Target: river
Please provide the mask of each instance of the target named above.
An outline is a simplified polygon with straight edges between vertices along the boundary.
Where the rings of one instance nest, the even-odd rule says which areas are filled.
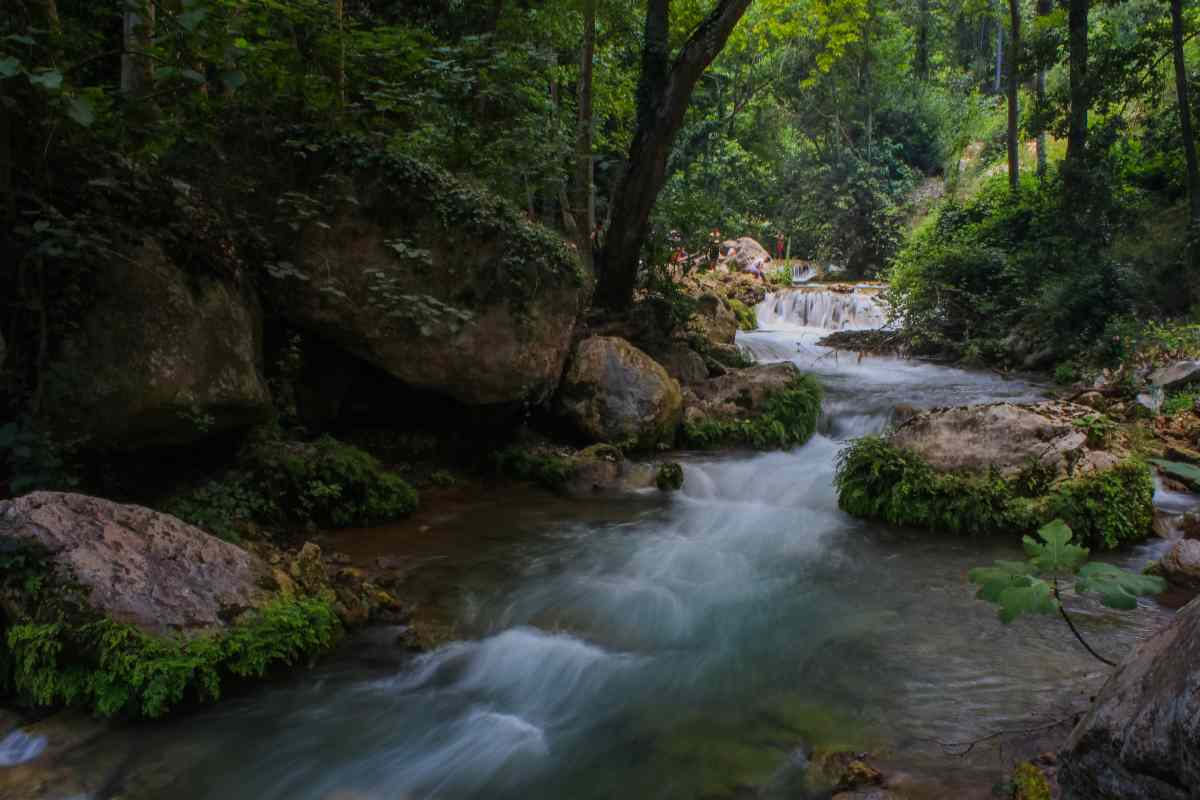
[[[1020,554],[1016,543],[905,531],[853,519],[838,510],[832,481],[838,450],[848,438],[885,429],[897,403],[923,407],[1038,397],[1040,387],[994,375],[890,358],[859,358],[818,347],[814,320],[830,329],[866,323],[873,313],[858,297],[785,304],[772,297],[760,310],[762,329],[739,339],[761,362],[789,359],[820,376],[827,393],[819,435],[791,453],[685,454],[685,486],[680,493],[570,500],[524,490],[429,512],[408,525],[362,533],[345,547],[356,556],[402,548],[417,565],[413,586],[453,621],[456,642],[421,656],[406,656],[390,643],[395,630],[370,631],[314,672],[136,738],[130,759],[150,759],[172,775],[154,795],[179,800],[390,800],[398,798],[519,799],[805,797],[805,762],[814,748],[868,750],[917,797],[984,797],[1017,755],[1058,742],[1105,674],[1054,618],[1024,619],[1005,627],[965,580],[967,568]],[[1150,603],[1124,615],[1073,597],[1080,628],[1109,657],[1121,656],[1171,614]],[[980,745],[963,757],[946,744],[1036,727]],[[1155,544],[1117,554],[1118,562],[1137,565],[1154,555]]]

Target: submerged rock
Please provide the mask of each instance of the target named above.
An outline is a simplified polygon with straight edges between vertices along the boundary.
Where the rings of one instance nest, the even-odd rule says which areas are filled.
[[[620,449],[606,444],[598,444],[575,452],[565,449],[541,446],[511,448],[497,455],[497,463],[501,472],[509,477],[533,482],[566,496],[583,497],[603,493],[626,492],[657,488],[664,492],[681,488],[683,480],[682,466],[672,462],[657,464],[626,459]]]
[[[270,396],[261,371],[261,314],[252,291],[232,277],[195,276],[170,257],[159,242],[148,238],[129,260],[114,260],[103,267],[101,286],[89,308],[54,358],[51,370],[57,378],[47,383],[47,409],[56,426],[68,435],[86,435],[90,445],[127,448],[149,445],[193,443],[221,431],[247,427],[265,420],[270,414]]]
[[[1128,800],[1146,798],[1156,800],[1194,800],[1200,783],[1200,758],[1196,758],[1200,732],[1200,599],[1195,599],[1182,609],[1168,626],[1138,646],[1122,663],[1101,689],[1088,713],[1075,728],[1060,755],[1058,778],[1066,796],[1099,800]]]
[[[1128,454],[1115,431],[1115,425],[1085,408],[1067,403],[1047,402],[1022,405],[1003,403],[926,411],[906,420],[887,437],[868,436],[851,443],[841,457],[836,479],[840,506],[851,514],[899,524],[977,534],[1030,532],[1051,519],[1063,518],[1082,542],[1094,547],[1115,547],[1121,542],[1139,540],[1150,532],[1153,514],[1153,481],[1146,465]]]
[[[661,365],[626,341],[615,337],[592,337],[582,341],[577,347],[561,385],[557,406],[560,414],[583,436],[591,441],[614,444],[635,449],[649,449],[673,444],[682,413],[682,399],[679,385]]]

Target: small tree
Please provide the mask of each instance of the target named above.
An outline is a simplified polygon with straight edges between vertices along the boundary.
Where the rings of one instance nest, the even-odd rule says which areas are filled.
[[[1106,563],[1087,561],[1089,549],[1071,543],[1072,531],[1062,519],[1056,519],[1038,530],[1042,543],[1029,536],[1023,537],[1023,545],[1030,558],[1026,561],[996,561],[993,566],[972,569],[968,574],[969,581],[980,585],[978,598],[1000,605],[999,615],[1002,622],[1009,623],[1024,613],[1060,614],[1074,635],[1092,656],[1110,666],[1116,666],[1114,662],[1099,655],[1083,637],[1062,605],[1059,580],[1076,577],[1076,593],[1098,593],[1101,604],[1114,609],[1129,610],[1137,607],[1137,597],[1156,594],[1165,590],[1166,585],[1162,578],[1135,573]]]

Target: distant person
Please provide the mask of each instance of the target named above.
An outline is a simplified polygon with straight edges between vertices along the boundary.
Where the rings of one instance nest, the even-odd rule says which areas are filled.
[[[763,268],[765,258],[761,256],[752,262],[746,267],[745,271],[755,276],[761,281],[765,282],[765,276]]]
[[[785,240],[783,234],[781,233],[777,235],[776,241],[775,254],[776,259],[783,259],[784,255]]]

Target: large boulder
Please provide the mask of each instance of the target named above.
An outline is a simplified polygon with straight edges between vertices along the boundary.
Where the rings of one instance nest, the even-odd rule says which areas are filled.
[[[1074,404],[1049,401],[1025,405],[1006,402],[935,410],[919,414],[906,422],[890,437],[893,444],[917,455],[937,470],[986,472],[993,469],[1007,475],[1015,474],[1034,461],[1060,474],[1094,471],[1114,466],[1119,459],[1103,447],[1089,445],[1086,419],[1095,415],[1091,409]]]
[[[718,262],[720,266],[733,271],[741,271],[756,261],[770,262],[772,260],[770,255],[764,247],[751,237],[741,237],[735,240],[728,240],[721,243]]]
[[[1200,361],[1190,360],[1183,360],[1157,369],[1149,375],[1149,380],[1152,385],[1167,390],[1173,389],[1193,381],[1200,379]]]
[[[723,375],[685,388],[684,435],[689,446],[705,448],[718,446],[745,445],[763,449],[789,447],[805,443],[815,432],[820,413],[822,393],[820,385],[810,376],[806,376],[790,361],[729,370]]]
[[[146,239],[130,259],[114,259],[103,266],[96,295],[52,362],[45,405],[56,426],[72,437],[86,436],[90,445],[128,448],[146,445],[193,443],[217,432],[246,427],[264,420],[270,415],[270,396],[261,369],[261,315],[254,294],[235,276],[189,274],[155,239]]]
[[[1102,687],[1087,715],[1078,723],[1060,754],[1058,779],[1066,797],[1096,800],[1195,800],[1200,782],[1200,599],[1195,599],[1182,609],[1168,626],[1137,647]]]
[[[660,364],[622,338],[597,336],[583,340],[576,349],[561,385],[557,403],[559,412],[584,437],[593,442],[605,442],[635,449],[649,449],[673,444],[682,413],[681,387]]]
[[[200,631],[223,627],[241,611],[262,606],[271,599],[272,571],[267,564],[236,545],[222,541],[174,517],[139,506],[124,505],[93,497],[70,493],[38,492],[0,503],[0,548],[10,549],[19,544],[32,544],[45,551],[62,577],[84,587],[91,610],[151,634]]]
[[[1143,538],[1152,529],[1154,484],[1147,465],[1129,452],[1115,424],[1085,407],[1068,403],[1050,402],[1022,404],[1004,403],[930,410],[911,416],[887,436],[870,436],[851,442],[838,461],[837,486],[841,508],[857,516],[881,519],[889,523],[975,534],[1024,534],[1055,518],[1063,518],[1083,543],[1094,548],[1110,548]]]
[[[322,198],[324,219],[306,224],[295,240],[291,261],[273,267],[271,293],[280,314],[302,328],[376,366],[410,387],[436,392],[467,406],[511,410],[547,399],[554,390],[566,360],[576,319],[589,298],[592,281],[561,237],[521,218],[517,211],[495,197],[409,158],[373,153],[343,153],[335,167],[350,177],[329,184]]]

